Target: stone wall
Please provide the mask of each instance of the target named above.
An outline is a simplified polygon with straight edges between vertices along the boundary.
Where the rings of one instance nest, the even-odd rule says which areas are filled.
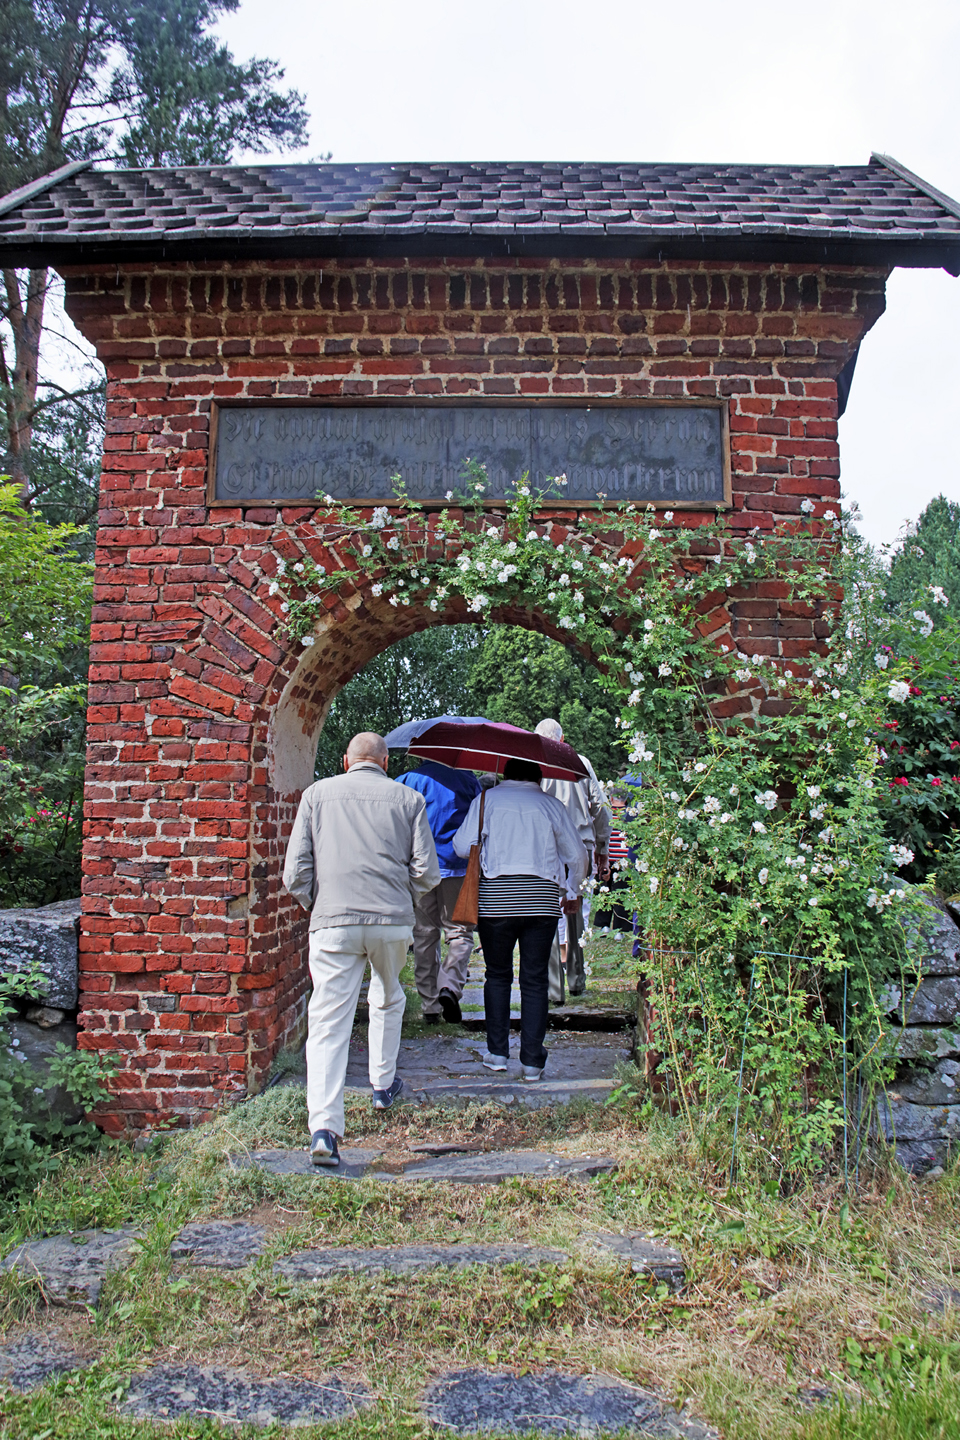
[[[889,987],[882,1000],[892,1023],[899,1063],[896,1080],[879,1102],[879,1124],[887,1142],[896,1142],[898,1159],[910,1170],[924,1170],[944,1164],[960,1147],[960,929],[947,906],[930,900],[930,917],[910,947],[911,968],[906,969],[902,984]]]
[[[279,889],[282,849],[330,700],[353,673],[405,633],[466,615],[395,612],[346,580],[309,655],[291,652],[268,581],[279,556],[324,555],[310,507],[207,509],[206,473],[211,402],[218,398],[722,398],[729,404],[734,525],[746,531],[797,514],[806,498],[821,516],[839,497],[836,376],[883,307],[884,271],[739,264],[491,261],[392,263],[323,263],[77,268],[66,271],[67,309],[107,366],[108,394],[91,663],[81,956],[81,1045],[122,1051],[127,1061],[107,1125],[136,1130],[168,1114],[188,1120],[259,1085],[275,1052],[302,1024],[306,978],[303,920]],[[766,581],[719,601],[701,625],[749,651],[791,658],[797,671],[827,633],[829,606],[790,606],[783,587]],[[729,694],[717,707],[727,715],[778,704],[756,689]],[[578,525],[576,512],[552,512],[556,542]],[[497,618],[547,630],[540,616],[518,612]],[[675,522],[696,525],[699,515],[687,510]]]
[[[36,908],[0,910],[0,977],[31,977],[29,992],[17,1000],[18,1014],[6,1025],[13,1054],[35,1066],[44,1075],[59,1043],[76,1048],[79,974],[78,939],[82,901],[71,899]],[[76,1110],[62,1090],[49,1088],[39,1101],[45,1108],[68,1112]]]

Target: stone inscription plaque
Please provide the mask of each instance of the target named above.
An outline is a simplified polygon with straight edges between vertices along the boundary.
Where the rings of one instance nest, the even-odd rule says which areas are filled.
[[[426,504],[441,504],[462,486],[463,463],[470,457],[487,465],[486,501],[497,501],[527,471],[533,488],[543,491],[549,478],[566,474],[568,484],[552,498],[566,504],[634,502],[684,507],[711,507],[728,502],[726,451],[722,407],[702,405],[539,406],[472,405],[222,406],[218,408],[209,500],[217,506],[309,502],[325,494],[350,502],[388,502],[393,498],[392,477],[400,473],[411,497]]]

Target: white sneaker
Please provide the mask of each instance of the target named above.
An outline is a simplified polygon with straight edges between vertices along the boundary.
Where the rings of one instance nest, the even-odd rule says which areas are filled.
[[[508,1057],[486,1052],[482,1057],[482,1064],[491,1071],[505,1072],[508,1068]]]
[[[538,1082],[542,1077],[546,1066],[532,1066],[522,1065],[521,1070],[522,1080],[526,1082]]]

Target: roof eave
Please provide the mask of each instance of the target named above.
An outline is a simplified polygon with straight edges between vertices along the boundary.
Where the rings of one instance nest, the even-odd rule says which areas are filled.
[[[924,240],[870,237],[840,238],[688,235],[684,237],[529,233],[522,230],[508,234],[386,234],[367,235],[354,232],[348,235],[263,237],[223,234],[201,238],[153,237],[138,240],[133,236],[64,240],[56,238],[0,242],[0,263],[16,266],[50,266],[58,269],[108,264],[136,265],[190,261],[200,263],[260,260],[313,260],[349,258],[389,259],[438,257],[547,259],[580,258],[663,261],[670,260],[864,266],[886,270],[896,267],[945,269],[953,276],[960,275],[960,234],[956,239],[939,236]]]

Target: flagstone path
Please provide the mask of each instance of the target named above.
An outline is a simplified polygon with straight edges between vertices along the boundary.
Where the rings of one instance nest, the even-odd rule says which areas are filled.
[[[595,1230],[558,1246],[512,1241],[378,1245],[312,1243],[305,1248],[298,1230],[285,1248],[284,1233],[294,1211],[278,1208],[267,1225],[244,1217],[190,1221],[170,1240],[171,1284],[202,1270],[244,1272],[259,1286],[269,1281],[286,1286],[292,1302],[334,1277],[363,1276],[375,1284],[445,1272],[481,1275],[507,1267],[557,1276],[572,1266],[644,1277],[675,1292],[686,1284],[681,1254],[641,1233]],[[710,1440],[716,1432],[652,1394],[613,1376],[577,1373],[576,1368],[531,1370],[473,1366],[436,1373],[409,1404],[439,1431],[455,1435],[645,1436]],[[615,990],[590,995],[552,1014],[559,1025],[590,1024],[589,1030],[551,1029],[547,1075],[539,1084],[523,1084],[515,1059],[506,1075],[490,1074],[480,1063],[484,1039],[468,1028],[477,1011],[466,1010],[467,1026],[424,1030],[415,1020],[402,1044],[399,1069],[406,1081],[403,1104],[453,1107],[490,1102],[507,1114],[578,1099],[601,1102],[612,1092],[616,1064],[628,1054],[630,1037],[623,1027],[631,996]],[[280,1425],[283,1435],[301,1425],[346,1420],[392,1398],[359,1380],[348,1366],[311,1379],[292,1378],[286,1369],[265,1376],[241,1365],[205,1363],[205,1356],[178,1355],[136,1367],[122,1380],[116,1396],[118,1414],[131,1419],[173,1421],[186,1416],[257,1426]],[[339,1170],[312,1166],[306,1145],[267,1149],[232,1147],[220,1162],[238,1171],[258,1170],[277,1179],[308,1176],[318,1186],[376,1181],[386,1186],[453,1184],[490,1187],[517,1178],[588,1184],[617,1170],[613,1156],[523,1148],[523,1123],[506,1127],[517,1148],[497,1149],[481,1136],[453,1141],[409,1138],[402,1147],[384,1131],[387,1148],[344,1146]],[[97,1309],[108,1276],[131,1265],[144,1232],[130,1226],[37,1238],[18,1246],[1,1261],[54,1307],[43,1328],[22,1328],[0,1344],[0,1386],[24,1392],[93,1363],[103,1340],[73,1348],[70,1329],[62,1330],[49,1317]],[[369,1097],[364,1030],[354,1032],[347,1083],[354,1092]],[[277,1083],[302,1087],[305,1076],[294,1071]],[[481,993],[475,983],[463,999],[469,1007]]]

